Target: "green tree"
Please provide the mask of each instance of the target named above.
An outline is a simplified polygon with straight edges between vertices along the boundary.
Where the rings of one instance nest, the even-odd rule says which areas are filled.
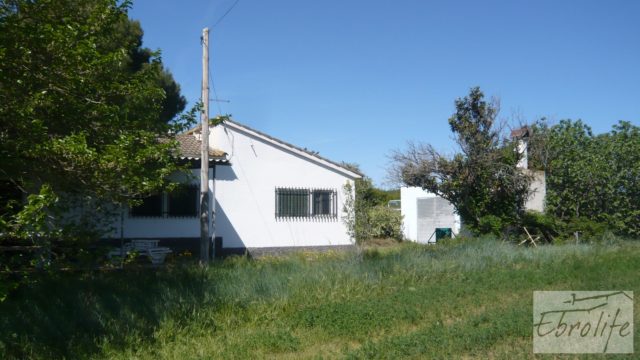
[[[410,186],[419,186],[448,200],[453,204],[464,223],[473,228],[484,231],[485,217],[489,216],[492,224],[498,223],[499,228],[516,221],[523,212],[530,181],[530,176],[516,168],[520,155],[515,150],[515,144],[509,139],[503,138],[496,122],[499,107],[497,101],[487,102],[481,90],[477,87],[471,89],[469,95],[455,101],[456,110],[448,121],[460,151],[451,158],[437,152],[430,144],[409,144],[408,149],[404,151],[395,151],[390,157],[392,162],[391,177]]]
[[[143,37],[144,33],[139,22],[125,17],[123,17],[119,22],[113,25],[113,29],[110,37],[102,39],[100,45],[107,51],[118,51],[125,44],[128,59],[123,69],[133,74],[142,70],[148,66],[155,66],[159,67],[157,74],[154,80],[165,92],[165,96],[162,102],[162,109],[158,121],[166,123],[174,119],[176,115],[182,112],[185,108],[186,104],[186,100],[181,94],[179,84],[176,83],[171,73],[164,68],[160,59],[159,53],[143,46]]]
[[[344,191],[347,199],[343,210],[344,215],[343,219],[351,236],[359,244],[363,243],[372,238],[393,238],[397,240],[402,240],[402,220],[400,212],[387,206],[388,198],[395,195],[395,192],[382,190],[375,187],[372,181],[369,177],[363,175],[363,177],[354,181],[355,189],[349,184],[345,184]],[[342,165],[357,173],[361,173],[360,168],[357,164],[347,163],[342,162]]]
[[[604,224],[619,234],[640,235],[640,181],[640,128],[622,120],[609,133],[594,135],[590,127],[581,121],[563,120],[551,127],[538,124],[534,125],[534,138],[536,147],[545,151],[532,153],[534,162],[542,165],[546,172],[547,186],[546,210],[550,213],[569,225],[570,231],[589,231],[594,222]],[[542,161],[540,154],[545,155]]]
[[[138,24],[128,19],[127,12],[130,2],[111,0],[9,0],[0,3],[0,179],[25,194],[27,201],[23,208],[18,201],[4,205],[0,220],[0,233],[4,236],[41,243],[54,238],[87,239],[87,229],[104,230],[95,220],[103,219],[102,212],[136,197],[170,185],[168,175],[181,168],[175,163],[173,155],[177,145],[171,135],[182,130],[195,115],[193,111],[176,119],[176,114],[184,108],[184,100],[179,94],[179,88],[163,67],[158,53],[141,48],[142,33]],[[72,217],[63,215],[80,204],[85,205],[84,211]]]

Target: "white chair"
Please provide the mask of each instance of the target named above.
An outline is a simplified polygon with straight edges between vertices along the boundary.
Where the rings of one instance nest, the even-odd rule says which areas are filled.
[[[173,253],[171,249],[167,247],[156,247],[158,248],[148,249],[146,253],[150,260],[151,260],[152,264],[157,265],[164,263],[164,261],[166,257],[169,253]]]

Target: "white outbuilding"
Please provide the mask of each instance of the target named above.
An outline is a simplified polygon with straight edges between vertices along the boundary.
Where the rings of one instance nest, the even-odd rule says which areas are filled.
[[[424,190],[419,187],[401,187],[401,212],[403,216],[403,227],[404,237],[409,240],[421,243],[435,243],[438,237],[442,234],[450,233],[456,235],[460,232],[461,223],[459,215],[455,213],[455,208],[450,202],[443,198]]]

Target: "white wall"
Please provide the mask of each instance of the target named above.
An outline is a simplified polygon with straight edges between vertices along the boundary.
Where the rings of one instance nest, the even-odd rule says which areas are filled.
[[[419,234],[418,228],[424,228],[425,224],[419,224],[418,213],[418,201],[422,199],[441,199],[434,194],[424,190],[419,187],[401,187],[401,212],[403,216],[403,229],[405,238],[412,241],[421,241],[426,242],[431,234],[431,230],[423,230],[424,234]],[[455,234],[459,233],[460,227],[460,219],[458,215],[453,212],[453,206],[447,211],[442,211],[443,209],[439,208],[440,211],[436,212],[438,216],[426,220],[428,227],[435,231],[435,227],[450,227]],[[429,241],[435,243],[435,236]]]
[[[341,219],[344,200],[343,186],[352,180],[344,174],[321,162],[316,162],[244,130],[233,125],[225,124],[214,128],[211,133],[210,144],[228,153],[231,166],[216,166],[216,236],[223,237],[223,248],[243,248],[344,245],[353,244]],[[278,219],[275,215],[275,189],[282,187],[321,188],[337,190],[338,204],[338,217],[334,219],[316,219],[310,218],[288,219]]]
[[[529,172],[533,177],[532,181],[529,188],[530,194],[525,205],[525,209],[530,210],[541,212],[544,212],[545,207],[546,191],[546,177],[544,171],[533,171],[533,170]]]

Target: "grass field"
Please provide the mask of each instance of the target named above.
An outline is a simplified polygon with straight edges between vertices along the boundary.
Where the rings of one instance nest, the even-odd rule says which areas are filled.
[[[304,254],[254,260],[231,258],[204,269],[195,265],[177,265],[158,270],[145,269],[84,274],[69,274],[40,279],[36,284],[20,289],[0,305],[0,358],[113,358],[117,359],[306,358],[489,358],[502,359],[532,358],[532,290],[623,290],[640,291],[640,241],[617,241],[596,245],[568,245],[525,248],[488,239],[473,239],[428,247],[409,244],[350,253]],[[638,316],[640,309],[635,301],[635,343],[638,347]]]

